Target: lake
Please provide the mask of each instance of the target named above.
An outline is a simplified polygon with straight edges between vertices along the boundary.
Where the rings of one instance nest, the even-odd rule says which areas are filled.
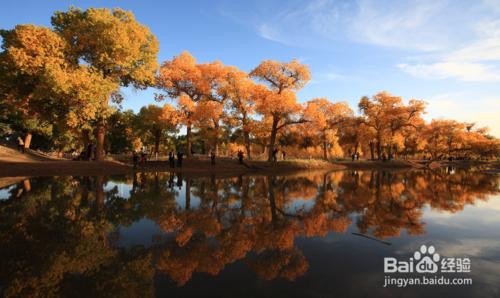
[[[478,171],[444,168],[436,170],[307,172],[287,175],[191,178],[172,173],[137,173],[127,176],[63,177],[36,177],[17,181],[0,189],[0,290],[7,297],[31,296],[112,297],[285,297],[500,297],[500,205],[499,176]],[[413,285],[408,279],[421,281],[425,278],[451,284]],[[410,265],[413,272],[404,272],[404,264]],[[389,266],[389,260],[400,262]],[[421,268],[420,261],[429,263]]]

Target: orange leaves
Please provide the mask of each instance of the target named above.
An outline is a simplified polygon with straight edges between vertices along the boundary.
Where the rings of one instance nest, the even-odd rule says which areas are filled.
[[[498,139],[492,138],[487,135],[485,130],[481,128],[474,131],[471,125],[453,120],[438,119],[440,120],[432,120],[431,123],[425,126],[422,132],[422,136],[426,151],[434,158],[446,156],[456,156],[458,155],[471,157],[475,156],[486,157],[493,157],[498,153],[500,146]]]
[[[171,97],[177,99],[178,107],[182,112],[184,125],[192,125],[196,121],[205,126],[210,121],[209,127],[219,130],[219,122],[225,119],[233,125],[240,125],[244,134],[245,144],[249,147],[250,129],[252,120],[250,117],[254,110],[262,114],[266,117],[273,117],[273,123],[271,135],[276,135],[276,131],[282,127],[299,122],[300,121],[289,119],[300,117],[302,107],[297,102],[295,91],[303,87],[311,77],[308,68],[295,60],[288,63],[283,63],[272,61],[263,61],[250,75],[260,79],[269,86],[257,84],[250,78],[248,74],[233,67],[228,67],[218,61],[199,64],[188,52],[184,52],[172,59],[163,63],[156,79],[156,85]],[[231,116],[240,120],[228,119],[224,113],[226,107],[231,107]]]
[[[51,20],[56,32],[65,38],[72,46],[71,50],[74,59],[82,59],[105,75],[119,80],[124,85],[132,84],[137,88],[144,88],[154,83],[154,74],[158,68],[157,55],[159,48],[159,43],[147,27],[136,21],[133,14],[122,9],[90,8],[84,11],[76,8],[71,8],[66,12],[56,12]]]
[[[296,100],[296,96],[294,92],[302,88],[310,80],[310,73],[307,66],[301,64],[296,60],[286,63],[269,60],[264,61],[251,72],[250,75],[262,81],[268,86],[268,90],[261,88],[256,88],[257,109],[260,113],[265,114],[274,115],[281,118],[291,113],[298,113],[301,109]]]
[[[256,108],[259,113],[264,114],[273,115],[277,115],[277,117],[284,117],[289,114],[293,113],[297,113],[301,111],[301,106],[297,103],[296,96],[294,92],[287,90],[285,90],[280,93],[268,92],[262,97],[259,97]]]
[[[163,62],[160,68],[159,73],[156,78],[156,83],[157,87],[167,92],[172,97],[176,97],[182,95],[183,93],[193,97],[197,95],[197,85],[201,79],[201,71],[197,66],[195,58],[185,50],[178,56],[176,56],[171,60]]]
[[[209,126],[213,126],[214,123],[218,123],[222,116],[223,112],[223,106],[221,103],[214,101],[202,101],[197,105],[193,119],[201,123],[208,123]]]
[[[42,74],[55,68],[63,69],[66,68],[66,59],[65,55],[68,48],[65,40],[48,28],[31,25],[17,25],[14,30],[2,34],[7,54],[15,64],[17,68],[27,74],[31,75]]]
[[[300,63],[296,60],[287,63],[270,60],[265,60],[250,73],[251,76],[258,78],[268,84],[271,89],[276,92],[279,93],[284,90],[299,90],[309,81],[311,76],[308,67]]]
[[[166,103],[163,107],[155,106],[157,105],[149,105],[146,107],[142,107],[138,115],[139,121],[143,127],[147,130],[157,130],[161,131],[165,129],[173,130],[176,126],[179,121],[179,116],[177,112],[173,106]]]
[[[406,106],[401,97],[392,95],[384,91],[373,96],[371,99],[365,96],[359,102],[358,106],[364,117],[361,120],[363,124],[371,129],[373,134],[370,138],[376,141],[377,145],[377,155],[380,160],[383,146],[387,146],[389,155],[392,151],[396,141],[395,136],[401,133],[403,129],[410,127],[415,127],[422,123],[421,115],[424,111],[425,105],[423,101],[411,99]]]
[[[352,116],[353,112],[350,108],[346,102],[333,103],[325,98],[318,98],[307,102],[304,114],[305,118],[311,122],[312,126],[317,128],[321,130],[331,128],[333,128],[333,126],[338,124],[345,119]]]

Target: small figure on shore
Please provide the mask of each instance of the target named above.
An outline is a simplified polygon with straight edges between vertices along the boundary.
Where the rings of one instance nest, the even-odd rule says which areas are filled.
[[[18,151],[19,151],[24,154],[24,142],[22,138],[20,137],[17,138],[18,146]]]
[[[239,164],[243,164],[243,162],[244,154],[242,150],[239,150],[237,156],[238,156]]]
[[[93,145],[94,144],[90,143],[87,145],[85,159],[88,161],[90,161],[92,157],[92,151]]]
[[[145,147],[143,147],[141,154],[140,162],[141,166],[144,166],[146,164],[147,160],[147,153],[148,155],[147,148]]]
[[[356,156],[354,152],[351,156],[352,160],[353,161],[354,161]]]
[[[210,154],[211,164],[213,166],[215,166],[215,163],[216,155],[214,150],[212,150]]]
[[[138,163],[139,157],[135,149],[132,154],[133,166],[135,168],[136,168]]]
[[[277,162],[277,155],[279,150],[276,148],[275,147],[272,153],[272,160],[275,162]]]
[[[357,152],[355,153],[356,157],[356,160],[359,160],[359,156],[360,156],[359,152]]]
[[[169,151],[168,156],[169,164],[170,168],[175,168],[175,157],[173,152],[171,151]]]
[[[177,155],[177,165],[178,167],[182,167],[183,154],[182,152],[178,152]]]
[[[286,151],[282,149],[282,160],[286,160]]]
[[[92,149],[93,155],[92,153],[93,160],[96,160],[97,156],[97,146],[95,145],[93,145]]]

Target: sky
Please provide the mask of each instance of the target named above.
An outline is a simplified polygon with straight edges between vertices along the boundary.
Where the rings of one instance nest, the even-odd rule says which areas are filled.
[[[310,67],[312,79],[298,94],[299,101],[304,102],[313,98],[324,97],[332,101],[347,101],[355,111],[361,96],[370,96],[384,90],[407,100],[413,98],[427,101],[426,119],[443,118],[474,122],[479,126],[490,126],[490,133],[500,138],[500,32],[500,0],[465,1],[455,0],[387,1],[365,0],[352,1],[322,0],[301,1],[297,0],[283,1],[276,0],[246,1],[217,0],[211,1],[105,1],[17,1],[3,2],[0,14],[0,29],[11,29],[17,24],[32,24],[50,26],[50,17],[56,10],[67,10],[70,5],[82,8],[93,7],[119,7],[133,12],[137,20],[150,28],[160,42],[159,62],[165,61],[187,49],[200,62],[220,61],[250,71],[263,60],[270,59],[281,61],[296,59]],[[125,100],[122,108],[138,111],[144,105],[154,103],[154,89],[139,91],[128,88],[122,90]]]

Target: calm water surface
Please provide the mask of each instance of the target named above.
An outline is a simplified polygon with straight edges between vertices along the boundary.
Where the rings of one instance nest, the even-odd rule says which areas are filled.
[[[500,297],[500,213],[499,176],[470,170],[441,169],[437,171],[346,171],[327,173],[307,173],[285,176],[245,176],[220,179],[214,177],[188,178],[167,173],[138,173],[128,176],[66,177],[32,178],[0,189],[0,292],[7,297],[31,296],[112,297],[416,297]],[[471,261],[471,272],[446,275],[472,278],[473,285],[384,287],[384,256],[407,261],[422,244],[433,245],[441,257],[468,257]]]

